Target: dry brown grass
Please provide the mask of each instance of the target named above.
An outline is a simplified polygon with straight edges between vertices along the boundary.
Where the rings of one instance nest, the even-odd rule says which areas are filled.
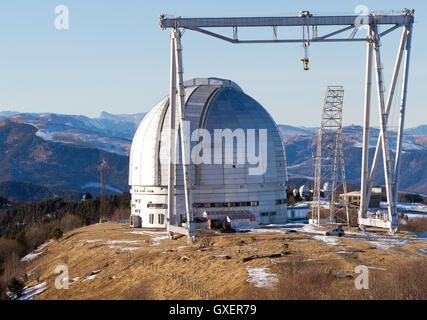
[[[369,283],[369,290],[363,290],[363,298],[369,299],[394,300],[427,300],[427,264],[425,259],[418,259],[407,262],[399,262],[389,269],[384,271],[378,270],[374,270],[370,272]]]
[[[240,299],[249,299],[259,300],[268,299],[291,300],[327,300],[348,299],[393,300],[423,300],[427,299],[427,265],[423,259],[419,259],[404,263],[399,262],[387,270],[369,270],[369,289],[365,289],[357,290],[354,285],[354,278],[337,278],[332,271],[331,266],[323,265],[313,265],[307,268],[300,262],[294,261],[281,267],[278,282],[273,290],[248,286],[236,297]]]
[[[400,224],[399,226],[400,230],[404,231],[413,232],[426,232],[427,230],[427,218],[417,218],[415,219],[407,220],[405,224]]]
[[[308,264],[303,260],[301,256],[292,256],[288,261],[277,266],[276,271],[279,280],[273,289],[263,288],[257,288],[248,286],[236,297],[240,299],[259,300],[269,299],[282,300],[303,300],[330,299],[334,299],[333,285],[336,280],[330,265],[320,264]]]
[[[134,287],[129,288],[123,292],[123,299],[126,300],[148,300],[153,299],[152,296],[150,288],[149,288],[145,282],[141,282],[141,283]]]
[[[128,233],[134,231],[126,225],[110,224],[93,225],[74,230],[65,235],[63,239],[54,242],[45,248],[39,257],[25,265],[27,272],[37,267],[37,271],[27,280],[26,285],[32,285],[42,282],[47,282],[47,290],[35,299],[203,299],[198,289],[208,292],[210,296],[224,299],[245,297],[252,299],[355,299],[362,293],[354,288],[354,279],[336,278],[334,272],[353,273],[356,265],[366,265],[389,269],[398,261],[406,262],[414,260],[414,256],[422,257],[418,249],[425,248],[425,243],[417,242],[404,244],[397,249],[379,250],[373,248],[372,244],[365,240],[342,238],[336,239],[338,245],[355,253],[337,254],[338,246],[331,246],[302,234],[285,234],[277,232],[228,234],[207,232],[215,243],[205,250],[200,249],[201,237],[195,244],[187,245],[186,236],[175,240],[165,239],[158,244],[148,235]],[[270,272],[278,274],[279,282],[276,290],[259,289],[246,282],[248,275],[248,268],[270,268]],[[53,271],[57,264],[65,264],[69,267],[70,279],[80,278],[71,284],[69,290],[56,290],[54,286],[55,275]],[[280,258],[261,258],[243,262],[244,258],[259,255],[269,255],[283,252],[285,243],[289,254]],[[85,280],[85,276],[93,270],[101,270],[94,279]],[[125,247],[139,247],[129,254]],[[138,241],[131,243],[110,242],[119,240]],[[219,258],[214,255],[228,255],[229,259]],[[173,277],[174,272],[180,277]]]

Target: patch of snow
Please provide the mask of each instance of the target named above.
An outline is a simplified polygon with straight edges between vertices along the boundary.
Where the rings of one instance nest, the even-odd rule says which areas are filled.
[[[273,260],[277,263],[288,263],[293,262],[293,261],[287,260]],[[295,261],[296,262],[313,262],[318,260],[310,259],[307,259],[303,260]]]
[[[389,249],[393,246],[387,244],[383,242],[377,241],[370,241],[368,242],[375,246],[376,249],[383,250]]]
[[[44,282],[37,285],[29,287],[25,287],[23,291],[23,295],[19,298],[16,300],[32,300],[32,299],[46,290],[47,282]]]
[[[348,273],[344,273],[334,272],[334,275],[339,278],[353,278],[353,275]]]
[[[82,190],[90,188],[100,188],[100,183],[96,182],[90,182],[81,187],[81,191]],[[120,193],[120,194],[124,192],[123,191],[117,188],[113,187],[110,185],[106,184],[105,187],[105,189],[113,192]]]
[[[56,142],[81,146],[103,150],[110,153],[115,153],[123,156],[127,156],[126,150],[129,146],[131,141],[115,137],[109,137],[105,136],[100,133],[91,133],[87,131],[73,129],[62,125],[50,125],[45,128],[41,128],[39,123],[27,123],[35,126],[38,130],[35,135],[46,141]]]
[[[404,212],[405,216],[410,220],[421,218],[427,218],[427,213],[423,212],[416,212],[418,213],[410,212]],[[405,224],[406,224],[406,222],[405,220],[401,220],[402,223]]]
[[[276,274],[271,274],[267,272],[269,272],[269,268],[247,268],[248,274],[250,278],[245,281],[252,283],[250,282],[256,283],[254,287],[259,287],[270,288],[278,281],[277,276]]]
[[[346,250],[344,247],[339,247],[338,249],[340,250],[335,252],[336,253],[343,254],[348,253],[352,253],[347,251]]]
[[[92,243],[102,241],[104,240],[98,239],[94,239],[92,240],[78,240],[81,242]]]
[[[318,230],[316,226],[311,224],[304,224],[301,229],[305,232],[308,233],[313,233],[321,235],[324,235],[325,233],[324,231]]]
[[[386,269],[385,268],[370,266],[368,266],[368,269],[377,270],[385,271]]]
[[[389,249],[393,247],[402,245],[403,244],[410,243],[410,240],[392,239],[381,238],[376,241],[370,241],[368,242],[374,245],[376,249],[384,250]]]
[[[407,234],[409,234],[418,237],[416,238],[427,239],[427,232],[414,232],[412,233],[413,232]]]
[[[114,249],[120,249],[122,251],[132,251],[137,250],[142,248],[140,247],[125,247],[110,245],[109,248]]]
[[[140,242],[140,240],[110,240],[105,243],[107,244],[132,244]]]
[[[35,250],[36,252],[40,251],[46,247],[53,242],[53,239],[50,239],[50,240],[46,242],[41,245]]]
[[[135,234],[139,234],[146,235],[150,236],[154,243],[151,245],[159,245],[161,240],[168,239],[167,232],[145,231],[134,231],[130,232],[126,232],[128,233]]]
[[[37,253],[30,253],[25,256],[21,259],[21,262],[28,262],[33,260],[43,253],[44,252],[39,252]]]
[[[213,255],[214,258],[224,258],[228,256],[229,255],[223,254],[216,254],[218,255]]]
[[[320,241],[324,242],[329,245],[338,245],[336,241],[336,237],[323,235],[312,235],[312,238]]]
[[[33,268],[26,273],[27,277],[29,277],[34,274],[34,271],[38,268],[36,267]]]
[[[95,271],[91,271],[89,275],[85,277],[86,278],[82,281],[90,280],[94,279],[101,270],[93,270]]]
[[[186,256],[182,256],[178,259],[180,260],[189,261],[190,259],[190,258]]]
[[[409,211],[418,212],[427,213],[427,205],[419,203],[403,202],[398,202],[397,204],[397,208],[399,209],[403,209]],[[387,208],[387,202],[383,201],[381,201],[380,204],[381,208]]]
[[[275,232],[284,233],[284,231],[279,229],[267,228],[257,227],[253,227],[255,228],[243,228],[237,229],[236,227],[236,231],[239,232],[257,233]]]
[[[39,252],[48,246],[49,244],[53,242],[52,238],[51,240],[48,241],[42,244],[34,251],[28,254],[21,259],[21,262],[28,262],[33,260],[43,253],[44,252]]]

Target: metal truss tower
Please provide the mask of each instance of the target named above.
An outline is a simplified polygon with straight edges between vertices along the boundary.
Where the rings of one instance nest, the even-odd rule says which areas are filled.
[[[315,170],[314,193],[312,212],[312,220],[317,222],[320,227],[320,211],[321,205],[320,200],[322,185],[322,179],[325,184],[330,184],[330,188],[324,188],[325,198],[328,191],[329,195],[329,223],[344,223],[349,224],[347,193],[345,172],[342,139],[342,113],[344,93],[344,88],[341,86],[328,86],[326,92],[322,113],[321,123],[318,136],[317,152],[315,159]],[[339,184],[340,179],[344,194],[344,205],[346,213],[346,221],[342,221],[337,215],[341,208],[337,208],[336,203],[338,199],[337,192]],[[315,213],[317,213],[317,218],[313,218]]]

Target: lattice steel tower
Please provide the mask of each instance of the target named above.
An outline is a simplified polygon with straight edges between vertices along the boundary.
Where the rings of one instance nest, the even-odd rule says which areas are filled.
[[[324,184],[323,190],[325,198],[329,198],[329,223],[349,223],[347,195],[344,161],[342,138],[342,114],[344,91],[343,86],[328,86],[326,92],[322,113],[321,123],[318,136],[315,170],[314,193],[312,212],[312,221],[317,220],[318,227],[320,224],[320,209],[321,205],[320,200],[322,185],[322,180]],[[337,196],[337,192],[340,180],[343,188],[344,196],[344,206],[346,213],[346,221],[342,218],[338,217],[337,213],[343,209],[336,206]],[[316,213],[318,219],[314,218]]]

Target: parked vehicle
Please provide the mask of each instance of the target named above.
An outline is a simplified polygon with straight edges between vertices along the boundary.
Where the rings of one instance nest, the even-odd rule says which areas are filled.
[[[345,232],[344,231],[341,227],[338,227],[338,228],[330,230],[325,233],[326,236],[336,236],[340,237],[344,236]]]
[[[285,234],[298,234],[298,231],[291,229],[286,231],[285,230]]]

